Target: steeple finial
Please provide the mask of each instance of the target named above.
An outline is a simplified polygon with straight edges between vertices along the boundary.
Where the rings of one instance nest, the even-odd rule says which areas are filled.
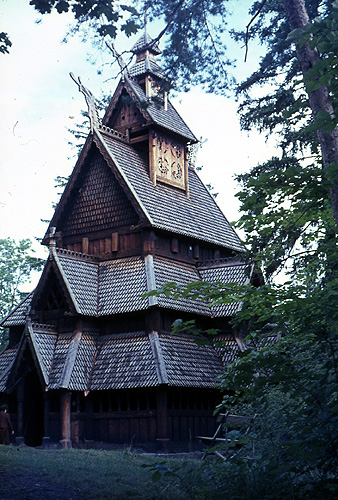
[[[88,107],[88,116],[90,120],[91,132],[92,134],[95,127],[99,127],[101,123],[99,116],[98,109],[93,95],[90,90],[85,87],[82,83],[79,76],[77,80],[73,74],[74,73],[70,73],[70,75],[73,80],[77,85],[79,90],[85,97],[86,102]]]
[[[148,23],[148,10],[147,6],[145,6],[144,21],[144,31],[145,35],[149,34],[147,33]]]

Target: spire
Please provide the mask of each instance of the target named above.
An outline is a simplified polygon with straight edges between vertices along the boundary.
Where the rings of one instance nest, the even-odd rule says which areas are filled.
[[[136,55],[136,62],[130,69],[130,75],[139,79],[147,75],[151,75],[156,78],[161,80],[166,79],[166,77],[160,66],[156,63],[156,57],[161,53],[157,41],[155,44],[148,32],[148,25],[147,14],[145,14],[145,18],[144,31],[139,40],[135,43],[131,49],[131,52]]]
[[[147,34],[148,17],[147,7],[145,7],[145,12],[144,27],[144,33]]]
[[[147,51],[154,56],[157,55],[161,54],[161,50],[159,48],[158,43],[153,43],[154,41],[153,40],[148,33],[147,28],[147,21],[145,21],[145,27],[144,32],[139,39],[133,46],[130,51],[137,55],[138,60],[142,53],[143,54]]]

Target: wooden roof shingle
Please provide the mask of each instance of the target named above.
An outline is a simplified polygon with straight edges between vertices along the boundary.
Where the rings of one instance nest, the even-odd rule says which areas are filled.
[[[129,188],[133,193],[148,220],[153,227],[219,245],[237,251],[243,251],[242,243],[211,195],[198,176],[194,169],[189,169],[189,199],[185,192],[158,182],[155,187],[149,176],[149,164],[148,154],[127,143],[120,141],[108,133],[101,131],[94,136],[95,142],[104,155],[106,151],[106,157],[119,171],[128,184]]]
[[[29,294],[6,316],[0,321],[0,326],[4,327],[21,326],[25,325],[27,313],[29,309],[34,293],[34,291]]]

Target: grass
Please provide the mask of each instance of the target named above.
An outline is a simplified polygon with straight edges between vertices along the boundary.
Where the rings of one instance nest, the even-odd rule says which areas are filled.
[[[83,500],[125,500],[129,499],[152,500],[158,499],[175,500],[194,498],[211,498],[206,494],[198,493],[200,479],[199,472],[202,465],[199,460],[170,458],[166,459],[123,451],[87,450],[72,449],[66,450],[41,450],[25,447],[20,448],[5,446],[0,446],[0,467],[5,465],[7,470],[14,474],[24,474],[27,480],[35,474],[42,474],[45,479],[52,482],[57,489],[58,484],[76,491]]]

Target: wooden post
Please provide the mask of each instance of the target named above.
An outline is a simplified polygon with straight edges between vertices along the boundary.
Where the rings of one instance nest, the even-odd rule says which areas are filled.
[[[23,422],[24,416],[24,385],[23,381],[18,385],[17,390],[17,434],[15,442],[17,446],[18,445],[24,444],[23,430],[24,430]]]
[[[49,430],[49,399],[48,392],[44,392],[44,434],[42,440],[42,444],[43,448],[48,448],[50,443]]]
[[[157,445],[158,450],[167,451],[167,447],[169,440],[168,436],[167,413],[167,387],[160,387],[157,393]]]
[[[85,401],[86,421],[86,431],[85,436],[86,440],[92,441],[93,437],[92,427],[93,423],[93,408],[92,401],[87,394]]]
[[[113,232],[111,238],[111,251],[113,252],[117,252],[119,249],[119,234],[117,232]]]
[[[61,438],[60,443],[62,448],[72,448],[71,435],[71,392],[67,391],[61,395],[61,407],[60,411],[61,423]]]

